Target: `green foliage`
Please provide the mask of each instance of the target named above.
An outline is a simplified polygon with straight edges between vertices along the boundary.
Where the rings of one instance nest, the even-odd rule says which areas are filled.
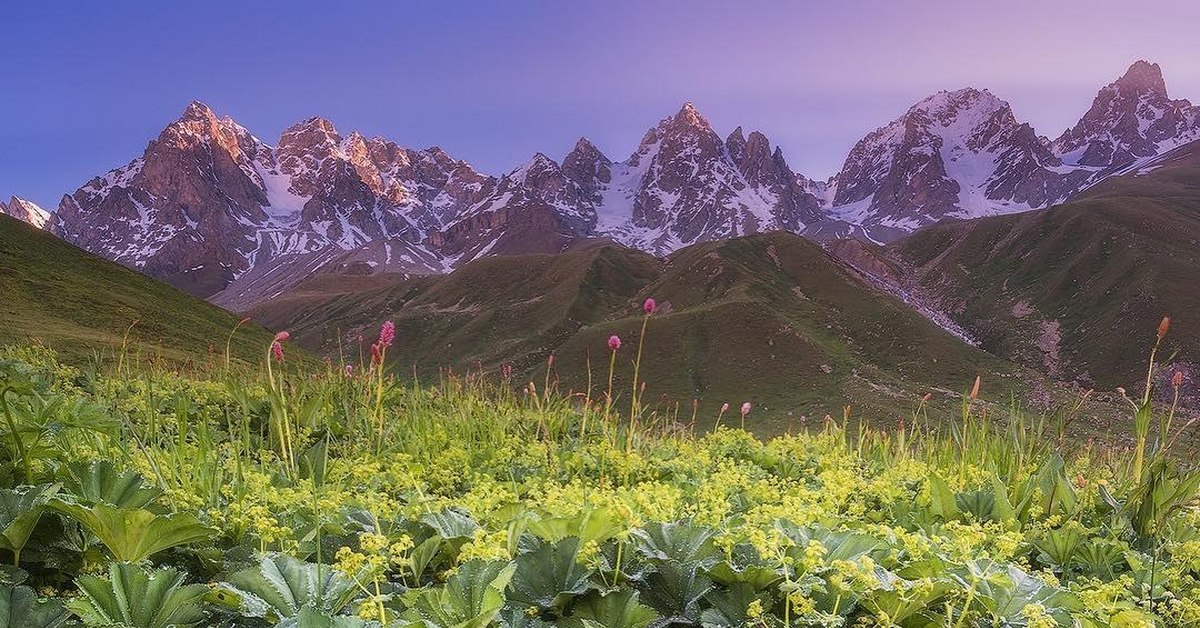
[[[969,402],[952,430],[926,423],[905,432],[852,429],[836,421],[766,441],[732,428],[697,436],[663,424],[631,426],[600,407],[580,407],[551,393],[521,394],[478,378],[446,380],[432,389],[377,376],[347,377],[339,367],[316,373],[277,364],[270,384],[247,377],[220,383],[160,373],[139,379],[95,374],[71,384],[55,383],[53,362],[12,369],[10,403],[28,407],[34,394],[105,409],[112,430],[66,429],[47,437],[31,469],[44,483],[25,484],[18,472],[0,492],[0,538],[37,584],[27,586],[17,570],[0,571],[0,589],[53,623],[60,594],[86,625],[127,627],[208,625],[231,628],[570,627],[895,625],[899,627],[1193,625],[1200,621],[1200,513],[1194,504],[1200,482],[1185,462],[1172,461],[1165,437],[1147,447],[1144,471],[1135,473],[1124,450],[1056,448],[1044,423],[996,424]],[[287,417],[292,457],[287,457],[272,417]],[[106,563],[101,551],[115,558],[104,578],[88,574]]]
[[[110,563],[107,578],[81,575],[78,580],[81,596],[68,602],[68,606],[88,627],[118,628],[185,628],[199,625],[207,618],[200,603],[209,590],[206,586],[197,584],[186,585],[184,574],[170,568],[148,571],[140,566],[129,563]]]
[[[92,534],[96,536],[115,559],[123,562],[136,563],[164,550],[181,545],[203,541],[213,536],[215,530],[201,524],[194,515],[185,513],[163,515],[141,508],[121,508],[102,502],[86,506],[68,498],[57,498],[50,502],[50,507],[76,521]]]
[[[65,625],[71,616],[60,601],[39,599],[33,589],[20,583],[24,581],[25,573],[12,574],[0,586],[0,628],[55,628]]]
[[[264,557],[257,565],[234,574],[222,584],[216,595],[219,603],[236,609],[242,616],[263,618],[273,623],[294,619],[303,625],[303,621],[316,621],[314,613],[331,617],[337,615],[350,601],[356,592],[354,581],[329,566],[303,562],[288,556],[275,554]],[[300,619],[306,612],[309,620]]]
[[[110,461],[103,460],[89,463],[78,462],[68,466],[63,483],[64,492],[85,503],[103,503],[120,508],[138,509],[148,507],[162,495],[162,490],[156,487],[147,486],[144,479],[138,472],[118,470]]]
[[[19,565],[21,552],[28,541],[40,519],[48,502],[58,491],[58,485],[43,485],[41,486],[25,486],[12,489],[0,489],[0,547],[10,551],[14,554],[13,564]]]
[[[462,564],[447,581],[443,588],[420,591],[405,614],[401,625],[435,628],[484,628],[493,624],[505,603],[504,591],[512,578],[516,568],[516,564],[497,561],[488,562],[473,560]]]

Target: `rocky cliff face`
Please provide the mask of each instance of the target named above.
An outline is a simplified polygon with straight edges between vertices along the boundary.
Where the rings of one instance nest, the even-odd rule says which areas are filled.
[[[8,203],[0,202],[0,213],[18,219],[40,229],[45,228],[51,218],[51,214],[33,202],[12,195]]]
[[[384,139],[367,139],[354,133],[344,139],[330,122],[315,117],[286,129],[275,148],[264,143],[229,118],[220,119],[207,106],[195,102],[149,145],[141,157],[88,183],[61,201],[53,228],[67,240],[106,257],[166,279],[201,296],[211,297],[239,279],[292,266],[312,273],[312,260],[348,260],[369,271],[434,272],[444,270],[441,258],[425,249],[429,236],[489,193],[496,182],[438,149],[408,150]]]
[[[986,91],[968,88],[934,95],[913,105],[903,116],[869,134],[853,148],[837,177],[830,215],[862,228],[873,240],[885,241],[943,219],[976,217],[1038,208],[1065,199],[1087,180],[1090,174],[1065,168],[1029,125],[1018,121],[1008,103]]]
[[[1193,140],[1200,139],[1200,109],[1186,100],[1170,99],[1159,65],[1139,60],[1119,79],[1101,89],[1089,109],[1076,125],[1066,131],[1053,142],[1053,150],[1068,164],[1102,169],[1125,166],[1141,158],[1151,157]]]

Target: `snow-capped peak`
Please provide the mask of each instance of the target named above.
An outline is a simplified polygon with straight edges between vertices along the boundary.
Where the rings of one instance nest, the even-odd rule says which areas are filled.
[[[0,214],[5,214],[29,224],[40,229],[45,228],[49,222],[51,217],[50,213],[31,201],[13,195],[7,204],[0,202]]]
[[[1124,75],[1099,91],[1090,108],[1078,122],[1054,141],[1052,147],[1065,163],[1096,169],[1118,169],[1140,159],[1160,154],[1189,141],[1200,138],[1200,109],[1185,100],[1172,100],[1168,95],[1161,70],[1157,64],[1139,60],[1130,66]]]

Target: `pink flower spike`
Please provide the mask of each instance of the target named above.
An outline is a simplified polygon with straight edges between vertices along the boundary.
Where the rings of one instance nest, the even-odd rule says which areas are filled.
[[[726,402],[722,404],[722,406],[720,411],[722,415],[723,414],[729,410],[730,406],[731,405],[727,402]]]
[[[393,321],[386,321],[381,326],[378,339],[378,344],[385,348],[389,347],[393,344],[395,336],[395,325]]]
[[[349,378],[349,377],[353,377],[353,364],[346,364],[344,370],[345,376]]]
[[[280,343],[286,341],[290,338],[290,333],[287,331],[280,331],[275,335],[274,340],[276,343]]]
[[[278,341],[274,341],[271,346],[271,351],[272,355],[276,361],[281,362],[284,360],[284,356],[282,344]]]
[[[621,346],[621,339],[616,335],[612,335],[608,340],[608,347],[614,352],[618,350]]]
[[[650,315],[654,314],[657,308],[656,301],[652,298],[647,298],[644,303],[643,307],[645,314]]]
[[[752,407],[750,402],[744,402],[741,407],[741,414],[743,417],[748,415],[751,411]]]

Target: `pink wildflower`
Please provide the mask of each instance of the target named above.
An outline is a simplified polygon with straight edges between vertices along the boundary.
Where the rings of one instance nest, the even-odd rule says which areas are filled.
[[[392,346],[395,338],[395,325],[393,321],[386,321],[381,326],[377,343],[386,348]]]
[[[730,406],[731,405],[727,402],[726,402],[722,404],[720,412],[723,414],[729,410]]]
[[[275,335],[274,340],[276,343],[280,343],[286,341],[290,338],[290,333],[287,331],[280,331]]]
[[[646,315],[651,315],[655,313],[657,307],[656,302],[653,298],[647,298],[644,303],[643,309]]]
[[[608,347],[614,352],[618,350],[621,346],[621,339],[616,335],[612,335],[608,340]]]
[[[346,364],[344,370],[345,377],[349,378],[353,376],[353,364]]]
[[[744,402],[741,407],[741,415],[744,417],[750,414],[752,407],[750,402]]]
[[[281,362],[284,360],[284,354],[282,345],[280,341],[274,341],[270,347],[272,355],[276,361]]]

